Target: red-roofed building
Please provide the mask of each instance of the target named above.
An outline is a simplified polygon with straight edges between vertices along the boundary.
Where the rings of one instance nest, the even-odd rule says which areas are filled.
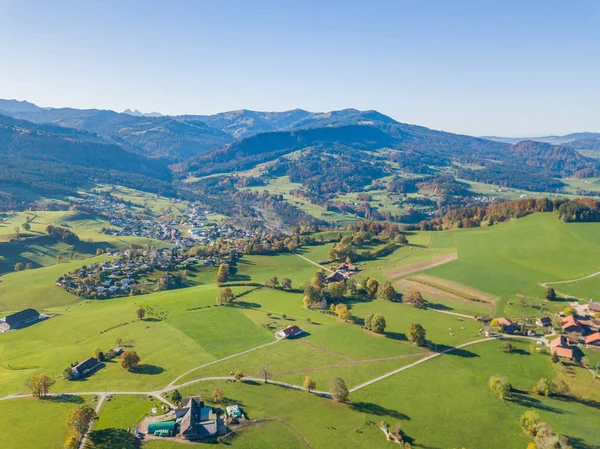
[[[571,360],[573,359],[573,353],[572,349],[567,347],[568,345],[566,337],[562,336],[550,341],[551,353],[555,354],[559,357]]]
[[[600,346],[600,332],[596,332],[594,333],[589,335],[585,338],[585,342],[587,345],[591,345]]]
[[[562,329],[566,332],[584,333],[584,329],[583,327],[574,315],[570,315],[563,319],[562,320]]]

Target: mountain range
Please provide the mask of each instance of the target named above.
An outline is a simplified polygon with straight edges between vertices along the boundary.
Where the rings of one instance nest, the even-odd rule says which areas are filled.
[[[342,179],[330,186],[329,196],[343,183],[345,190],[361,190],[360,182],[371,182],[378,176],[399,174],[430,175],[443,172],[464,179],[537,191],[559,191],[564,185],[560,178],[572,176],[598,176],[600,162],[576,150],[598,149],[600,134],[584,133],[525,140],[494,137],[479,138],[433,130],[425,127],[401,123],[374,110],[364,111],[352,109],[322,113],[297,109],[281,112],[259,112],[244,109],[211,115],[164,116],[157,113],[146,114],[128,110],[122,113],[109,110],[62,108],[42,108],[26,101],[0,100],[0,152],[8,162],[0,171],[0,187],[6,192],[11,182],[36,191],[70,191],[87,180],[120,183],[147,190],[169,192],[191,174],[197,177],[250,169],[260,164],[270,164],[272,172],[296,177],[307,183],[317,183],[315,176],[333,176],[331,172],[342,163],[359,170],[366,166],[372,178],[357,177],[355,185],[349,185]],[[314,175],[298,172],[296,165],[309,164]]]

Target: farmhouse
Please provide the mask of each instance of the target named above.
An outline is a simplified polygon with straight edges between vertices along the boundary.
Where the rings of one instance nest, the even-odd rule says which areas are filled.
[[[304,331],[297,326],[295,325],[291,325],[293,326],[289,326],[285,329],[278,331],[275,335],[280,338],[293,338],[297,336],[302,334]]]
[[[537,325],[541,327],[547,327],[551,325],[552,324],[552,320],[548,317],[541,317],[543,318],[539,318],[536,322],[536,326]]]
[[[551,352],[553,354],[555,354],[559,357],[571,360],[573,359],[573,353],[572,349],[568,347],[567,339],[562,335],[555,339],[550,342]]]
[[[339,282],[345,280],[345,276],[342,273],[338,271],[332,273],[326,277],[326,282],[328,283]]]
[[[562,320],[562,329],[566,332],[584,333],[584,329],[583,327],[574,315],[570,315],[563,319]]]
[[[502,317],[501,317],[497,319],[498,324],[502,327],[502,329],[505,333],[509,333],[511,334],[515,332],[520,330],[520,326],[509,319]]]
[[[41,316],[39,312],[31,308],[29,308],[7,316],[2,320],[0,320],[0,332],[5,332],[11,330],[22,328],[32,324],[40,320]]]
[[[600,346],[600,332],[595,332],[595,333],[588,335],[585,339],[585,344],[589,345]]]
[[[194,440],[206,438],[214,436],[218,434],[218,419],[216,414],[211,407],[205,406],[204,402],[195,397],[184,398],[182,407],[175,409],[176,421],[179,426],[179,434],[185,439],[190,440]]]
[[[75,378],[82,378],[87,376],[93,372],[101,367],[104,364],[92,356],[86,360],[80,363],[72,368],[73,376]]]
[[[589,302],[587,306],[588,312],[590,312],[592,315],[600,312],[600,304],[599,302],[595,302],[591,301],[593,302]]]
[[[355,273],[359,271],[359,269],[354,265],[345,262],[341,264],[340,264],[337,271],[348,273]]]

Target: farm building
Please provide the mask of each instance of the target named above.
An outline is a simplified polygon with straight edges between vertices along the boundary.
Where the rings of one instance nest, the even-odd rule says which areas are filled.
[[[583,333],[584,329],[580,322],[572,315],[570,315],[563,319],[562,320],[562,328],[565,332],[569,332],[569,333],[573,332],[578,333]]]
[[[29,308],[7,316],[4,319],[0,320],[0,332],[5,332],[11,330],[22,328],[32,324],[40,320],[41,316],[39,312],[31,308]]]
[[[543,317],[536,320],[536,325],[540,326],[541,327],[547,327],[551,325],[552,324],[552,320],[548,317]]]
[[[162,421],[148,424],[148,434],[164,437],[171,437],[175,435],[176,424],[174,420],[168,421]]]
[[[520,330],[520,326],[509,319],[502,317],[501,317],[497,319],[498,324],[500,325],[503,331],[503,332],[512,334],[513,333]]]
[[[326,282],[329,283],[344,281],[346,279],[344,275],[338,271],[337,271],[333,273],[332,273],[326,277]]]
[[[593,316],[593,314],[598,313],[600,312],[600,304],[599,302],[595,302],[591,301],[593,302],[588,303],[587,308],[589,313],[590,312]]]
[[[293,338],[297,336],[302,334],[304,331],[297,326],[295,325],[291,325],[293,326],[289,326],[285,329],[279,331],[274,334],[279,338]]]
[[[175,409],[176,421],[179,425],[179,433],[184,439],[191,440],[196,440],[211,437],[218,434],[218,419],[216,414],[211,407],[205,406],[204,402],[195,397],[184,398],[182,407]]]
[[[600,332],[596,332],[589,335],[585,338],[585,343],[588,345],[600,346]]]
[[[72,370],[74,378],[80,378],[85,377],[101,367],[104,364],[92,356],[86,360],[73,367]]]
[[[355,273],[359,271],[359,269],[354,265],[345,262],[341,264],[340,264],[338,268],[338,271],[348,273]]]
[[[573,353],[572,349],[568,347],[567,339],[562,335],[555,339],[550,342],[551,352],[553,354],[555,354],[559,357],[571,360],[573,359]]]

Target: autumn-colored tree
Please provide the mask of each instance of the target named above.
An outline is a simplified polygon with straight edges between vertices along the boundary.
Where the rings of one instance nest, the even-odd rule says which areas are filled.
[[[316,383],[311,376],[305,376],[304,383],[304,389],[308,391],[309,393],[316,388]]]
[[[71,410],[67,416],[66,420],[66,424],[69,428],[73,429],[82,435],[85,433],[93,421],[97,420],[97,415],[95,411],[91,406],[85,404],[76,407]]]
[[[426,339],[426,330],[419,324],[413,324],[409,328],[406,335],[408,340],[414,343],[418,346],[424,346]]]
[[[233,292],[231,288],[227,287],[220,290],[217,296],[217,301],[215,302],[219,305],[222,305],[230,303],[234,300],[235,297]]]
[[[378,314],[376,314],[372,317],[371,322],[371,329],[373,332],[380,333],[380,334],[384,332],[386,327],[386,323],[385,319],[382,315]]]
[[[424,305],[424,300],[420,292],[416,290],[410,290],[404,294],[402,300],[406,303],[418,308],[422,308]]]
[[[241,382],[244,376],[243,372],[241,370],[237,370],[234,374],[234,378],[236,382]]]
[[[230,273],[230,268],[228,264],[221,264],[219,267],[216,278],[216,283],[221,283],[225,282],[229,279]]]
[[[345,284],[342,280],[341,282],[335,282],[328,285],[326,289],[329,295],[332,299],[340,299],[344,297],[345,292],[346,288],[345,289]]]
[[[121,367],[129,371],[133,371],[139,366],[140,358],[137,353],[133,350],[127,350],[121,355],[120,359],[120,363]]]
[[[215,388],[213,391],[213,397],[212,395],[213,401],[214,403],[219,404],[221,403],[224,398],[224,394],[222,390],[218,388]]]
[[[146,310],[142,307],[141,307],[136,310],[136,315],[138,319],[139,320],[143,320],[146,314]]]
[[[326,283],[326,278],[323,272],[324,271],[317,271],[311,281],[311,285],[319,289],[323,289]]]
[[[14,271],[21,271],[25,269],[25,265],[21,262],[17,262],[14,267]]]
[[[343,379],[336,376],[332,376],[329,383],[329,391],[334,400],[341,402],[346,402],[348,399],[349,391]]]
[[[372,330],[372,320],[374,316],[374,314],[373,313],[369,313],[366,317],[364,321],[364,328],[368,330]]]
[[[547,378],[541,378],[536,385],[533,390],[534,393],[540,395],[545,396],[549,396],[551,392],[551,385]]]
[[[29,385],[32,396],[37,397],[45,397],[48,393],[51,386],[55,384],[55,380],[52,378],[44,374],[40,374],[42,375],[32,376],[29,381]]]
[[[535,435],[535,430],[536,426],[541,420],[539,415],[536,411],[532,410],[527,410],[529,411],[524,412],[520,419],[520,423],[521,427],[525,433],[532,437],[536,436]]]
[[[489,380],[488,385],[491,391],[499,397],[499,398],[503,400],[511,396],[512,387],[506,378],[503,378],[495,376],[491,376]]]
[[[395,289],[389,281],[387,281],[378,286],[377,292],[376,294],[377,298],[391,301],[395,301],[397,297],[397,293]]]
[[[269,287],[275,288],[279,286],[280,284],[279,280],[277,276],[274,276],[270,278],[266,280],[265,280],[264,284]]]
[[[72,428],[66,438],[65,442],[63,446],[63,449],[78,449],[80,443],[81,435],[75,430],[73,429]]]
[[[366,291],[369,297],[374,297],[376,294],[378,290],[379,286],[379,282],[374,279],[370,278],[368,279],[367,279],[364,285]]]
[[[576,313],[576,309],[573,307],[570,306],[564,309],[563,313],[566,316],[575,315]]]
[[[348,307],[344,304],[337,304],[335,310],[338,317],[344,321],[347,321],[351,319],[351,314],[348,309]]]

